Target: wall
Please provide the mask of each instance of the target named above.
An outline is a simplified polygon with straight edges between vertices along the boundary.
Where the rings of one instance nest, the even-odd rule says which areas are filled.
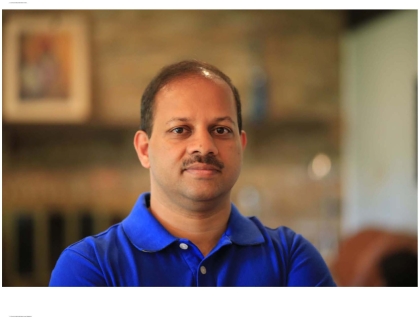
[[[344,150],[343,159],[344,206],[342,220],[343,234],[348,235],[363,228],[372,226],[386,229],[403,231],[417,234],[417,50],[417,10],[392,13],[346,34],[342,44],[343,57],[342,66],[342,103],[346,124],[343,145]]]

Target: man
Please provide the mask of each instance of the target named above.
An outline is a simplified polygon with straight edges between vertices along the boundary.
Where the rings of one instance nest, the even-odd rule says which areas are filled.
[[[240,98],[238,92],[226,75],[213,66],[197,61],[183,61],[164,68],[150,83],[143,94],[141,105],[141,126],[134,138],[134,146],[141,164],[150,171],[150,192],[141,195],[127,218],[100,234],[86,238],[70,246],[62,253],[51,276],[50,286],[335,286],[324,261],[314,247],[300,235],[285,227],[271,229],[264,227],[256,217],[247,218],[241,215],[230,199],[231,190],[239,176],[243,153],[247,139],[242,127]]]

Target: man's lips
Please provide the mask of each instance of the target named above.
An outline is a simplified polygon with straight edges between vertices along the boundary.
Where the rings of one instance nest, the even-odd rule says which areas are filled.
[[[182,171],[185,171],[193,174],[200,175],[213,175],[213,174],[221,172],[221,170],[215,166],[214,165],[204,164],[200,164],[202,163],[198,164],[194,164],[187,167]]]
[[[220,171],[220,169],[215,166],[207,164],[193,164],[193,165],[186,167],[185,171],[186,170],[211,170]]]

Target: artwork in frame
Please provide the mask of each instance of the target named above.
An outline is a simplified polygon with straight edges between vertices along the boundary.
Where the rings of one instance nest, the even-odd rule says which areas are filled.
[[[89,116],[90,108],[91,89],[90,84],[90,67],[87,26],[84,17],[72,14],[56,13],[52,15],[40,16],[9,16],[4,24],[3,61],[3,120],[9,122],[34,123],[78,123],[86,121]]]

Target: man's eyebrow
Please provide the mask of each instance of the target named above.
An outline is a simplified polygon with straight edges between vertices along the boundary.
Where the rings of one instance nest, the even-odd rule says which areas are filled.
[[[189,118],[183,117],[174,117],[165,123],[168,124],[174,122],[189,122],[190,120]],[[214,122],[219,123],[217,122],[227,121],[231,122],[233,125],[237,125],[236,124],[232,118],[228,116],[224,116],[226,117],[219,117],[214,120]]]
[[[227,121],[226,120],[230,122],[234,125],[236,125],[236,124],[232,118],[228,116],[224,116],[226,117],[220,117],[215,119],[215,122]]]

